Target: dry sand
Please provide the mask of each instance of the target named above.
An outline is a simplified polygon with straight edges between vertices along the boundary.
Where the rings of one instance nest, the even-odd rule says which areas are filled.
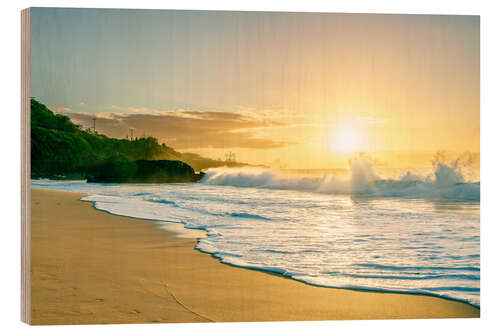
[[[310,286],[293,280],[262,272],[225,265],[209,255],[194,250],[196,240],[178,238],[173,234],[158,228],[158,223],[116,216],[92,209],[92,203],[79,201],[81,194],[37,189],[32,189],[31,218],[31,270],[32,324],[136,323],[165,322],[332,320],[346,319],[429,318],[460,317],[479,317],[479,310],[467,304],[426,296],[354,291]]]

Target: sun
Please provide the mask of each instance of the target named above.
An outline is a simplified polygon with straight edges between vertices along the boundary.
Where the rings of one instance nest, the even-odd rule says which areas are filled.
[[[342,126],[332,130],[331,137],[331,150],[344,154],[348,154],[363,151],[365,146],[365,140],[362,131],[361,131],[353,126]]]

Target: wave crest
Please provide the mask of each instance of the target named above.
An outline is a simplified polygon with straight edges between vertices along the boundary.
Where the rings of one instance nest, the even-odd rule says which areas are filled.
[[[433,172],[428,175],[419,175],[408,171],[399,179],[383,178],[377,175],[373,165],[369,159],[362,157],[351,161],[349,178],[331,174],[326,174],[320,177],[314,177],[307,175],[292,175],[281,170],[258,168],[216,168],[207,170],[205,175],[201,182],[210,185],[221,185],[241,187],[304,191],[328,194],[347,194],[363,196],[387,197],[424,198],[441,198],[472,201],[480,201],[480,182],[466,182],[461,166],[458,162],[447,163],[443,161],[435,162]]]

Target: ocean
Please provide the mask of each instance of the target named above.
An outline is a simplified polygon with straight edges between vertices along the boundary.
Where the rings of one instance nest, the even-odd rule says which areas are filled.
[[[225,264],[272,272],[309,284],[326,287],[431,295],[462,301],[480,307],[480,181],[466,178],[463,170],[456,165],[443,163],[435,165],[433,170],[417,172],[399,170],[396,174],[374,169],[369,161],[362,159],[353,162],[347,174],[326,171],[316,174],[253,168],[225,168],[209,169],[199,183],[169,184],[102,184],[74,181],[32,180],[32,187],[78,192],[88,194],[81,200],[93,202],[96,209],[114,214],[158,221],[158,225],[167,229],[174,224],[183,225],[186,237],[198,237],[196,249],[213,255]]]

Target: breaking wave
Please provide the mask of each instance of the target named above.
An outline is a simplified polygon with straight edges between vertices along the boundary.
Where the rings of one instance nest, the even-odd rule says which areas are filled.
[[[349,178],[331,174],[326,174],[320,177],[314,177],[307,175],[291,175],[279,170],[259,168],[216,168],[208,170],[201,182],[210,185],[224,185],[228,186],[307,191],[328,194],[347,194],[365,196],[448,199],[471,201],[480,201],[480,182],[467,182],[464,173],[464,166],[460,164],[458,160],[453,162],[435,161],[432,174],[422,175],[408,171],[398,178],[384,178],[378,175],[369,159],[363,157],[351,161]]]

